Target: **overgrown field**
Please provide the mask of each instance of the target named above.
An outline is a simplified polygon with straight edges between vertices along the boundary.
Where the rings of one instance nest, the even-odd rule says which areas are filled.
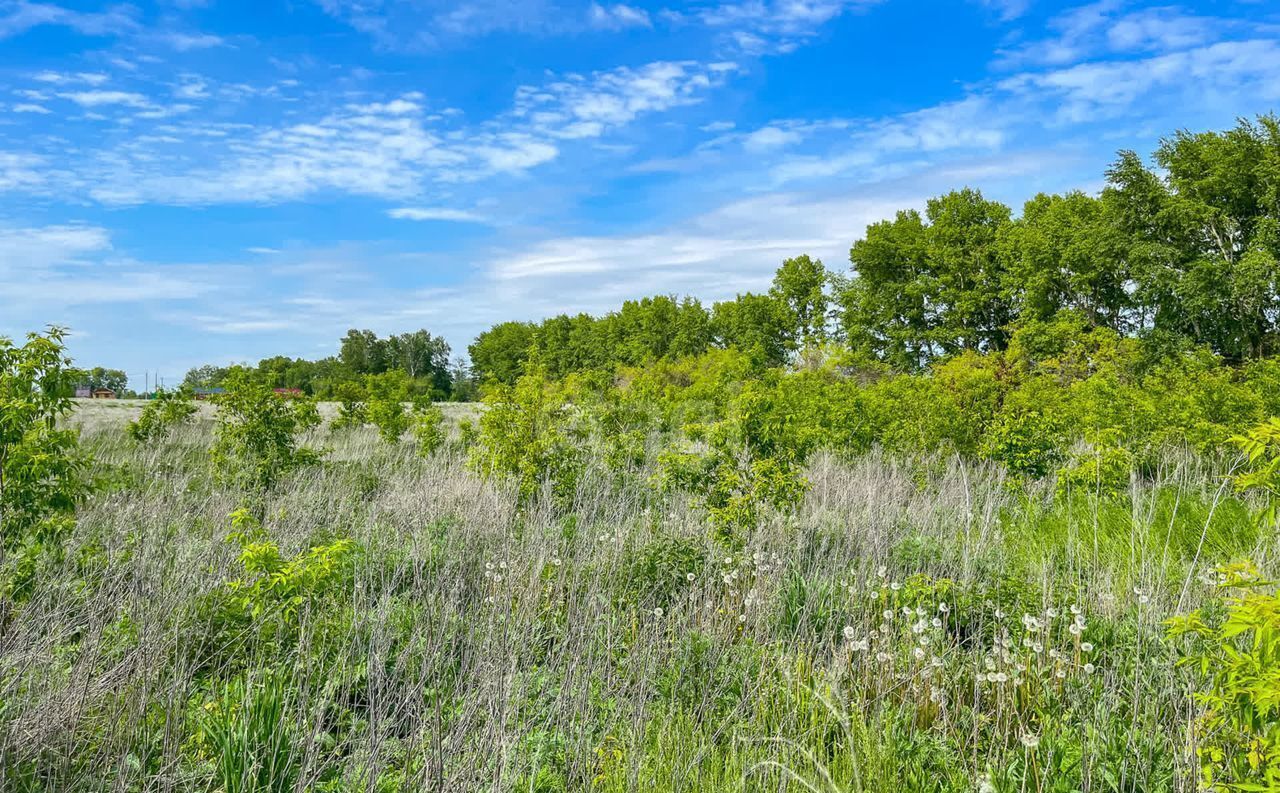
[[[5,790],[391,791],[730,790],[911,791],[1192,790],[1201,785],[1276,784],[1277,604],[1257,584],[1254,568],[1274,569],[1277,543],[1265,510],[1276,436],[1258,431],[1253,466],[1230,444],[1196,450],[1172,442],[1118,462],[1110,445],[1075,446],[1075,470],[1016,476],[1007,461],[949,450],[885,451],[884,438],[852,456],[818,443],[798,461],[767,445],[768,420],[744,442],[743,392],[709,425],[646,423],[614,396],[570,402],[547,384],[527,379],[516,389],[494,391],[484,411],[462,408],[447,418],[401,407],[395,439],[360,421],[308,420],[309,403],[282,400],[247,380],[235,383],[217,410],[158,400],[148,430],[126,431],[135,411],[88,404],[72,415],[84,487],[71,514],[52,500],[42,515],[8,512],[0,667],[0,770]]]

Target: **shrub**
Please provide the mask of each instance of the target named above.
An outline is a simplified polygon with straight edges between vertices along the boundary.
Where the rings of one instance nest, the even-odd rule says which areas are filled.
[[[470,465],[484,475],[498,475],[515,481],[521,501],[528,501],[536,494],[544,481],[549,481],[556,499],[568,500],[574,492],[583,462],[569,422],[569,408],[560,400],[552,396],[541,376],[527,375],[520,378],[514,387],[499,386],[489,392],[484,401],[487,408],[479,419],[479,428],[471,451]]]
[[[315,451],[301,447],[299,437],[302,432],[319,425],[320,417],[314,401],[307,399],[283,399],[246,370],[236,368],[225,379],[226,392],[214,398],[219,409],[216,429],[217,439],[210,452],[216,468],[225,480],[246,489],[268,491],[284,475],[296,469],[316,462],[320,456]]]
[[[45,335],[30,333],[21,347],[0,336],[0,535],[5,553],[23,545],[26,563],[30,565],[43,547],[56,551],[69,526],[75,504],[90,489],[84,473],[87,460],[80,452],[75,431],[57,428],[57,421],[71,412],[71,399],[61,395],[71,361],[64,355],[64,331],[52,327]]]
[[[334,390],[334,395],[339,404],[337,417],[331,422],[331,429],[339,430],[363,426],[368,420],[365,392],[359,384],[352,382],[342,382]]]
[[[444,425],[445,418],[443,412],[437,407],[432,404],[415,410],[413,418],[412,431],[417,444],[417,453],[423,457],[430,457],[443,446],[447,437]]]
[[[139,443],[162,440],[169,435],[173,428],[191,421],[197,411],[197,407],[191,400],[190,391],[184,387],[178,391],[169,391],[158,389],[154,398],[145,405],[139,418],[129,424],[128,430],[131,437]]]
[[[412,423],[404,404],[409,399],[409,379],[402,371],[394,370],[386,373],[366,376],[366,389],[368,396],[366,411],[368,421],[375,425],[381,438],[388,443],[395,444],[410,428]]]
[[[1205,684],[1195,697],[1201,709],[1196,722],[1197,752],[1204,789],[1255,791],[1280,789],[1280,600],[1250,564],[1237,564],[1219,571],[1221,587],[1238,593],[1228,597],[1226,618],[1217,623],[1200,611],[1168,621],[1170,637],[1196,636],[1197,642],[1184,654],[1179,663],[1194,668]]]

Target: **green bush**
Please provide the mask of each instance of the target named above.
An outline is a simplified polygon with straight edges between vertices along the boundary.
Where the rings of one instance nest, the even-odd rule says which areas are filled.
[[[250,490],[265,491],[273,487],[282,476],[296,469],[319,461],[318,452],[301,447],[299,434],[318,425],[321,420],[315,404],[311,399],[282,397],[256,379],[250,371],[237,369],[229,373],[225,381],[225,392],[215,397],[218,412],[215,443],[210,452],[215,467],[225,481]]]
[[[144,407],[138,419],[130,423],[128,429],[130,436],[139,443],[163,440],[178,426],[189,423],[197,412],[197,408],[192,400],[190,391],[184,388],[177,391],[167,391],[161,387]]]

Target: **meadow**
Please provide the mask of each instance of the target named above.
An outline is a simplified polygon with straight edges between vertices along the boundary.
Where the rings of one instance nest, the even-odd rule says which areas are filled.
[[[1005,466],[955,453],[813,453],[802,466],[803,492],[781,507],[762,502],[745,525],[713,530],[705,497],[663,488],[658,430],[620,463],[613,434],[582,437],[571,488],[539,476],[536,491],[476,464],[475,448],[495,444],[493,419],[516,404],[525,416],[543,409],[508,395],[512,402],[450,407],[441,443],[427,454],[411,436],[390,444],[371,426],[332,430],[332,419],[297,430],[295,451],[323,451],[323,458],[290,470],[256,495],[220,477],[209,455],[222,427],[212,404],[173,422],[160,441],[136,442],[126,430],[140,408],[123,403],[79,403],[69,415],[96,481],[57,543],[10,576],[0,668],[1,767],[6,790],[607,790],[1194,790],[1207,773],[1246,782],[1249,746],[1205,733],[1209,671],[1179,660],[1212,657],[1212,647],[1170,636],[1167,618],[1201,609],[1210,622],[1226,614],[1225,578],[1253,575],[1232,561],[1274,562],[1276,534],[1256,517],[1266,500],[1238,491],[1225,476],[1242,468],[1238,456],[1165,448],[1115,492],[1064,492],[1053,480],[1012,478]],[[1198,751],[1204,741],[1242,754],[1218,762]],[[555,406],[543,414],[576,423],[589,413]]]

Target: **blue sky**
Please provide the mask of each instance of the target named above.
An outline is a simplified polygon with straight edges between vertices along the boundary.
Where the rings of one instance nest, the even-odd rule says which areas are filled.
[[[0,335],[16,336],[54,322],[73,328],[72,351],[82,364],[124,368],[139,385],[146,370],[175,381],[193,364],[332,354],[348,326],[397,333],[423,327],[445,336],[459,355],[476,333],[498,321],[613,308],[626,298],[669,292],[718,299],[765,286],[781,259],[804,252],[844,269],[849,245],[868,223],[966,184],[1017,207],[1037,191],[1097,190],[1116,149],[1148,151],[1174,128],[1223,128],[1240,116],[1280,110],[1280,9],[1270,2],[1098,3],[1084,5],[1014,0],[717,0],[697,4],[546,0],[170,0],[130,3],[0,0]]]

